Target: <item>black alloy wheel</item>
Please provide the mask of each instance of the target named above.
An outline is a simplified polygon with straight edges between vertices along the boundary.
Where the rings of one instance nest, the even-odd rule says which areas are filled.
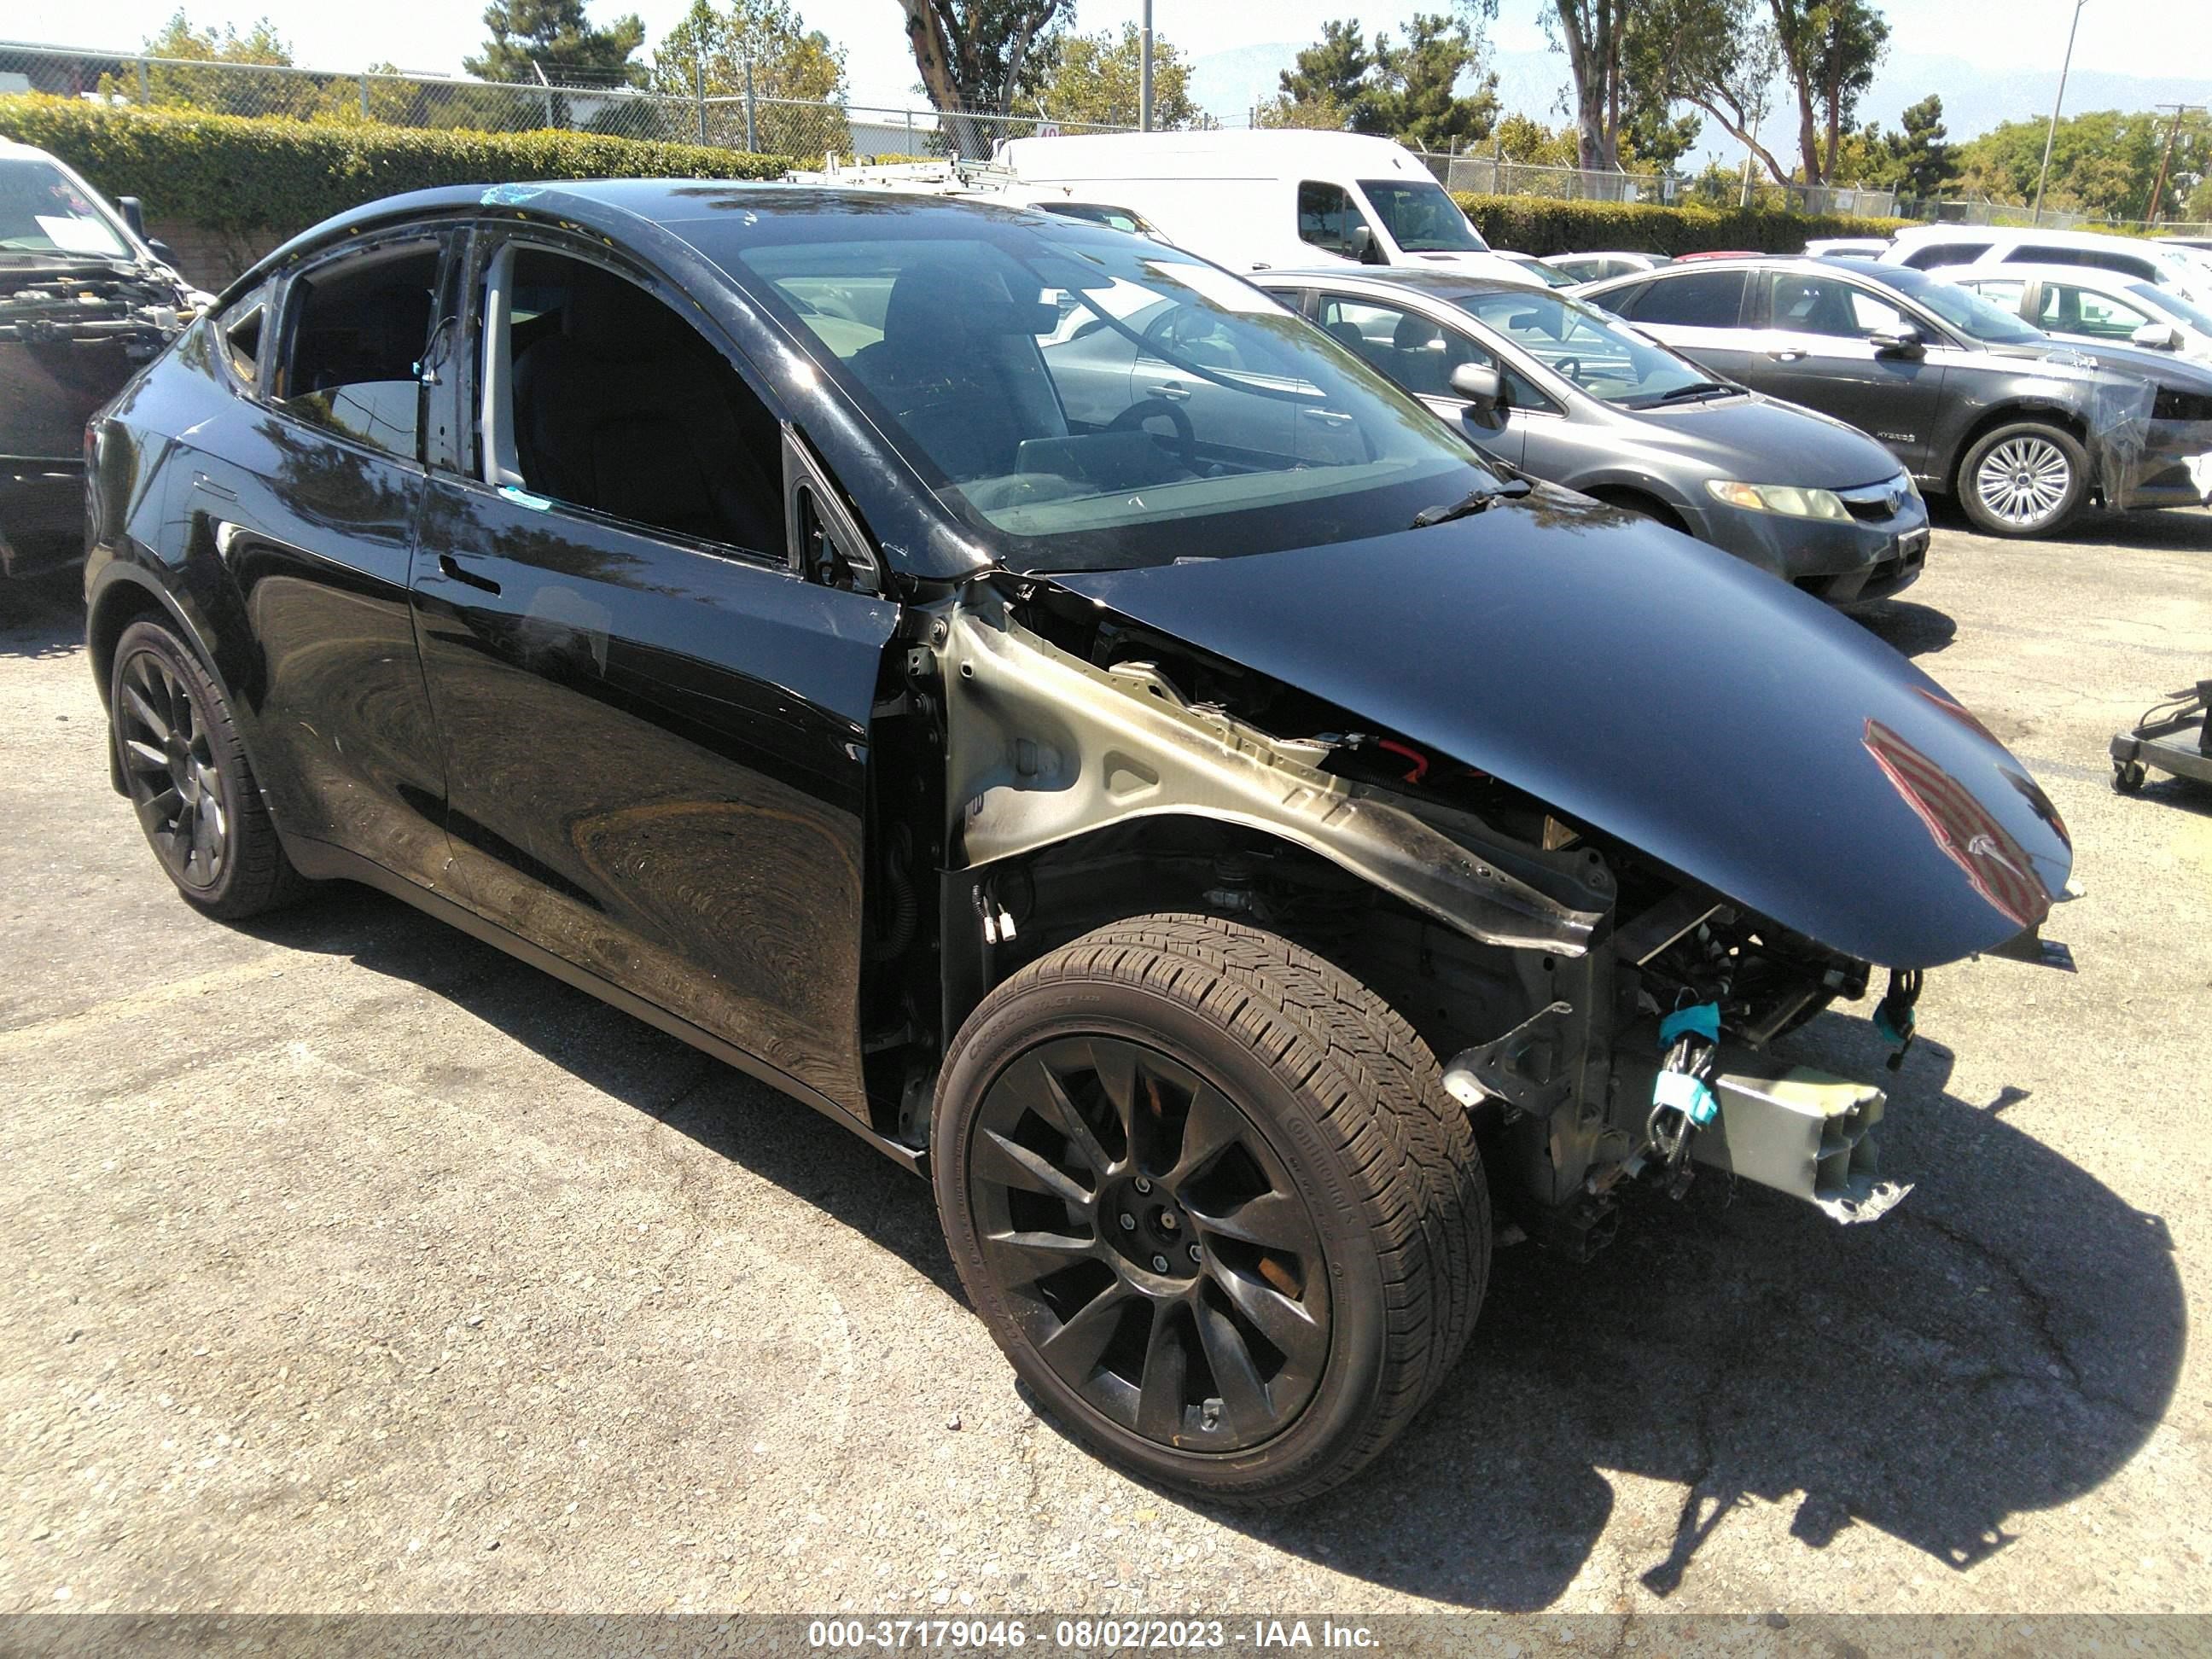
[[[1328,1358],[1331,1315],[1326,1257],[1313,1216],[1263,1131],[1224,1093],[1157,1048],[1124,1038],[1093,1036],[1047,1042],[1020,1056],[990,1085],[978,1115],[967,1177],[984,1256],[1036,1350],[1070,1389],[1106,1417],[1161,1445],[1212,1451],[1247,1450],[1276,1436],[1310,1402]]]
[[[1024,965],[990,991],[955,1034],[939,1077],[930,1145],[938,1205],[954,1265],[983,1322],[1045,1412],[1069,1434],[1142,1479],[1207,1499],[1282,1505],[1328,1491],[1380,1454],[1432,1395],[1462,1350],[1482,1301],[1491,1237],[1487,1189],[1468,1115],[1444,1091],[1435,1057],[1402,1018],[1347,972],[1283,938],[1227,917],[1163,913],[1107,924]]]
[[[286,855],[252,771],[224,692],[186,644],[161,622],[132,623],[117,642],[109,684],[109,712],[116,761],[125,787],[161,866],[183,896],[207,914],[228,920],[243,919],[291,902],[307,888]]]
[[[177,672],[156,650],[142,647],[120,660],[117,672],[118,705],[113,714],[127,787],[146,834],[166,871],[180,888],[202,894],[214,891],[226,869],[230,845],[230,812],[207,718]]]

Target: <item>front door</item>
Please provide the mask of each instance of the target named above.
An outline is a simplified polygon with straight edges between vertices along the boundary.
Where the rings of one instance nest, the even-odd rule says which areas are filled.
[[[872,702],[897,609],[886,599],[805,579],[786,546],[779,421],[732,358],[665,303],[644,271],[615,269],[580,246],[515,238],[480,248],[471,278],[470,344],[483,435],[472,465],[431,480],[415,593],[425,676],[452,766],[449,823],[468,902],[488,919],[760,1060],[773,1076],[866,1121],[858,1036],[865,814]]]
[[[1940,407],[1943,374],[1940,339],[1912,355],[1878,348],[1869,337],[1879,331],[1912,329],[1927,335],[1925,326],[1875,294],[1832,275],[1784,271],[1755,274],[1753,280],[1766,286],[1764,325],[1753,333],[1739,378],[1759,391],[1833,416],[1859,428],[1887,446],[1913,473],[1925,477],[1934,466],[1933,432]]]
[[[1534,392],[1522,379],[1462,331],[1448,327],[1419,311],[1360,295],[1325,291],[1317,295],[1314,321],[1332,337],[1401,386],[1419,396],[1484,455],[1517,467],[1524,459],[1525,431],[1520,407]],[[1476,409],[1449,390],[1450,372],[1464,362],[1499,369],[1505,401],[1497,409]]]

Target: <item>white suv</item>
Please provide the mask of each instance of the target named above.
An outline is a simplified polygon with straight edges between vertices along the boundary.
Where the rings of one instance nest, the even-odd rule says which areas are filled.
[[[2107,234],[1989,226],[1930,225],[1900,229],[1879,260],[1929,271],[1953,266],[1986,267],[2002,264],[2086,266],[2124,273],[2178,292],[2201,305],[2212,303],[2212,276],[2185,249],[2146,240]]]

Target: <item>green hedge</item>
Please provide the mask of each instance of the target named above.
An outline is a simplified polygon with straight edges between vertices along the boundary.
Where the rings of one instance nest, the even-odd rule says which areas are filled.
[[[1888,236],[1908,221],[1832,215],[1796,215],[1756,210],[1730,210],[1456,193],[1455,198],[1492,246],[1538,256],[1588,251],[1628,250],[1670,254],[1724,250],[1795,253],[1810,238]]]
[[[296,232],[344,209],[403,191],[445,185],[614,177],[772,179],[790,168],[785,158],[679,143],[635,140],[568,131],[497,133],[139,110],[52,96],[0,96],[0,135],[51,151],[108,196],[139,196],[149,216],[227,233]]]

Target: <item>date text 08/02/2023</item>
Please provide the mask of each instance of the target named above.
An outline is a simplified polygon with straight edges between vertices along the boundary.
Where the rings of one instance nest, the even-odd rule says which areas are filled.
[[[1298,1619],[1218,1620],[1065,1619],[1054,1621],[1048,1634],[1018,1619],[898,1619],[815,1620],[808,1627],[808,1645],[817,1649],[894,1650],[905,1649],[992,1651],[1036,1645],[1047,1650],[1103,1651],[1231,1648],[1370,1650],[1377,1645],[1374,1633],[1364,1626]]]

